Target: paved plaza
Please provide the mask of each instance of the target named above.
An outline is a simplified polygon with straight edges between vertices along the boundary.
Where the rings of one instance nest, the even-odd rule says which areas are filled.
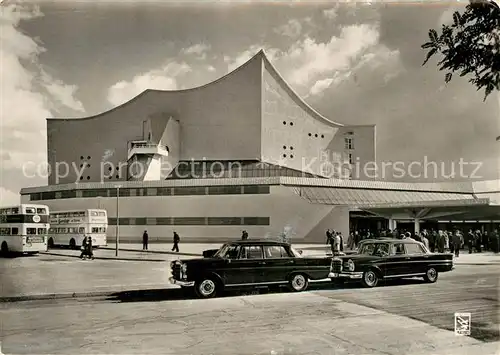
[[[193,299],[168,282],[170,260],[184,256],[178,255],[120,251],[121,260],[100,259],[83,261],[74,256],[75,251],[59,250],[59,255],[43,254],[36,257],[0,259],[0,270],[2,282],[1,322],[2,352],[6,354],[101,354],[105,353],[150,354],[399,354],[497,354],[500,344],[498,315],[499,265],[492,263],[485,265],[457,265],[453,272],[442,274],[436,284],[425,284],[418,280],[401,281],[372,289],[361,288],[356,285],[336,286],[329,284],[315,284],[305,293],[276,292],[252,295],[232,294],[213,300]],[[472,316],[471,336],[454,336],[454,312],[470,312]],[[11,302],[5,296],[35,295],[51,295],[50,299]],[[106,253],[113,255],[113,250],[98,250],[95,254]],[[147,261],[150,256],[164,261]]]

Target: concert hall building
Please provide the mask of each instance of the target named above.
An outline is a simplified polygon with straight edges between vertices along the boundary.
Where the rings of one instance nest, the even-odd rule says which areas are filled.
[[[245,229],[251,237],[274,237],[286,231],[296,243],[316,243],[325,241],[325,230],[330,227],[347,235],[351,226],[394,227],[398,223],[410,223],[411,228],[420,228],[422,223],[466,223],[469,217],[476,224],[480,215],[487,226],[497,222],[500,199],[500,180],[472,184],[394,183],[376,181],[362,169],[353,169],[376,161],[376,128],[374,124],[352,125],[337,122],[320,114],[299,97],[269,61],[264,52],[260,51],[245,64],[215,81],[199,87],[173,91],[147,90],[125,103],[99,115],[77,119],[53,118],[47,120],[49,177],[48,186],[24,188],[21,192],[21,201],[48,205],[51,210],[71,210],[87,208],[105,208],[109,217],[108,240],[113,240],[118,222],[121,240],[139,241],[145,229],[153,240],[170,241],[174,230],[179,233],[183,241],[216,242],[239,237]],[[69,166],[69,173],[61,175],[63,165]]]

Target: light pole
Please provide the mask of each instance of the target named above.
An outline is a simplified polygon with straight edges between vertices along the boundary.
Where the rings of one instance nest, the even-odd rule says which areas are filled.
[[[118,257],[119,243],[119,190],[121,186],[122,185],[117,185],[116,188],[116,195],[117,193],[116,200],[116,230],[115,249],[115,256]]]

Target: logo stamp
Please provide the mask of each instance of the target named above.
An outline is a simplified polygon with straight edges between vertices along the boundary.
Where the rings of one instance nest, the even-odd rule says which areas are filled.
[[[454,316],[454,325],[455,335],[460,336],[470,336],[471,332],[471,313],[455,313]]]
[[[41,221],[41,217],[38,215],[34,215],[33,218],[32,217],[34,223],[39,223]]]

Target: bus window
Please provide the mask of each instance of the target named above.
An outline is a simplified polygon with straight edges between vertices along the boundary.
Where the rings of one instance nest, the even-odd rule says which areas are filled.
[[[35,214],[36,210],[35,208],[31,207],[26,207],[26,214]]]
[[[91,216],[98,216],[98,213],[95,211],[91,211]]]
[[[37,208],[36,211],[37,214],[41,214],[43,215],[47,214],[47,212],[45,208]]]
[[[43,235],[47,233],[47,229],[45,228],[38,228],[38,235]]]
[[[12,210],[12,214],[19,214],[19,208],[13,208]]]
[[[10,228],[0,228],[0,235],[10,235]]]
[[[92,227],[92,233],[98,233],[98,228],[94,227]]]
[[[106,228],[104,227],[99,227],[99,233],[105,233],[106,232]]]
[[[85,228],[83,227],[79,227],[79,229],[78,229],[80,234],[84,234],[85,232]]]
[[[68,233],[72,233],[70,234],[76,233],[76,228],[72,227],[69,227],[68,229]]]
[[[27,228],[27,234],[30,235],[36,235],[36,228]]]
[[[55,232],[55,228],[49,228],[49,233],[54,233]]]
[[[18,227],[13,227],[11,230],[11,235],[18,235],[19,233]]]
[[[101,216],[106,216],[106,213],[104,212],[98,212],[98,215]]]

